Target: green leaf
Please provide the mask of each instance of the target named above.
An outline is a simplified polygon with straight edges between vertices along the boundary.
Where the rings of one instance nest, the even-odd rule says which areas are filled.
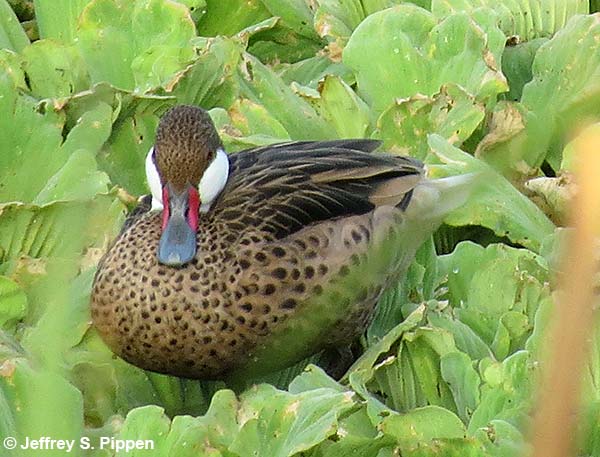
[[[0,375],[0,390],[4,395],[9,406],[9,410],[3,410],[3,414],[12,414],[18,443],[23,444],[26,438],[37,439],[32,437],[51,436],[66,440],[74,440],[77,444],[83,432],[83,410],[80,392],[59,375],[50,371],[35,369],[24,359],[12,359],[4,361],[2,375]],[[24,457],[41,455],[39,451],[31,448],[19,450],[18,455]],[[65,450],[55,449],[43,451],[46,456],[65,456]],[[77,456],[83,455],[79,447],[75,446],[71,454]]]
[[[526,41],[539,37],[550,36],[565,26],[566,22],[573,16],[579,14],[587,14],[589,10],[589,4],[587,0],[574,0],[566,2],[562,0],[517,0],[505,2],[497,2],[493,0],[432,0],[431,10],[437,17],[442,17],[458,11],[464,11],[471,12],[481,7],[491,8],[498,14],[499,26],[507,36],[519,36],[521,40]]]
[[[5,329],[9,329],[14,327],[18,320],[22,319],[27,314],[27,298],[24,292],[20,286],[9,278],[0,275],[0,328]]]
[[[121,186],[134,195],[140,195],[148,193],[144,164],[145,157],[154,143],[154,138],[160,116],[173,102],[160,97],[149,97],[121,96],[117,93],[114,97],[120,104],[121,115],[114,121],[114,126],[110,138],[103,146],[98,156],[99,167],[109,175],[112,183]]]
[[[574,16],[554,37],[539,48],[534,59],[532,69],[533,79],[524,86],[521,100],[524,129],[514,131],[510,138],[488,145],[480,155],[504,173],[530,173],[529,168],[539,168],[546,159],[555,171],[559,169],[563,145],[571,132],[591,123],[600,116],[600,87],[596,76],[600,65],[600,25],[594,16]]]
[[[532,66],[534,58],[539,48],[549,40],[546,38],[538,38],[533,40],[506,47],[502,56],[502,70],[508,81],[510,89],[508,93],[502,95],[507,100],[517,101],[521,98],[524,85],[533,79]]]
[[[484,383],[481,388],[481,400],[473,414],[468,427],[469,434],[474,433],[477,429],[486,427],[493,420],[504,420],[518,427],[522,427],[532,404],[532,396],[535,378],[535,363],[531,360],[531,356],[525,351],[521,351],[512,355],[500,364],[496,363],[489,366],[483,371],[482,376]]]
[[[345,45],[353,31],[365,17],[362,2],[359,0],[347,0],[343,1],[327,0],[320,1],[314,17],[314,27],[319,36],[331,40],[335,40],[341,46]]]
[[[88,67],[93,84],[105,81],[119,88],[143,93],[169,83],[176,73],[192,61],[194,54],[190,41],[195,35],[195,27],[186,7],[174,2],[163,2],[159,0],[141,0],[133,2],[122,0],[94,0],[81,16],[77,32],[78,46]]]
[[[313,27],[313,20],[314,12],[312,11],[310,3],[303,0],[261,0],[266,9],[274,16],[281,17],[284,24],[301,35],[312,39],[317,37],[316,33]]]
[[[336,76],[326,76],[319,86],[320,98],[318,105],[318,111],[322,118],[332,125],[335,131],[340,138],[361,138],[366,136],[367,129],[370,123],[370,115],[369,110],[365,102],[340,78]]]
[[[393,436],[403,448],[410,448],[415,446],[420,443],[427,443],[437,439],[463,438],[466,433],[464,425],[458,417],[453,413],[445,409],[438,406],[426,406],[421,408],[417,408],[405,414],[393,414],[384,419],[380,426],[381,431],[386,434]]]
[[[12,8],[6,0],[0,0],[0,49],[8,49],[12,51],[20,53],[29,44],[29,40]]]
[[[428,313],[428,320],[433,326],[445,329],[450,332],[453,336],[457,349],[469,355],[472,359],[477,360],[487,357],[491,357],[493,355],[489,347],[479,335],[470,327],[455,317],[447,314]]]
[[[262,104],[273,117],[279,121],[289,134],[292,139],[299,140],[308,139],[313,140],[334,138],[334,134],[306,101],[296,95],[273,71],[249,54],[245,54],[244,59],[240,66],[241,94],[257,104]]]
[[[179,103],[199,105],[207,109],[217,106],[229,107],[239,95],[239,84],[236,72],[237,66],[240,61],[244,46],[239,40],[222,37],[217,37],[209,39],[199,39],[195,41],[198,55],[194,62],[176,75],[172,88],[166,87],[177,99]]]
[[[327,76],[332,75],[338,76],[351,86],[354,81],[352,73],[349,68],[340,62],[334,62],[329,57],[323,56],[316,56],[290,64],[281,64],[278,66],[274,66],[278,74],[286,84],[290,84],[294,82],[301,86],[309,87],[316,90],[323,79]]]
[[[238,130],[242,136],[257,135],[261,135],[273,138],[273,142],[289,140],[289,135],[283,126],[261,105],[253,102],[247,99],[240,99],[231,106],[228,113],[232,121],[232,127]]]
[[[242,397],[248,408],[245,413],[247,418],[229,449],[243,457],[257,455],[267,455],[275,457],[287,457],[311,448],[336,432],[339,416],[355,406],[351,395],[327,388],[323,388],[294,395],[283,392],[278,392],[270,386],[260,384],[255,391],[250,391]]]
[[[72,43],[75,39],[77,31],[78,21],[83,10],[90,2],[90,0],[34,0],[35,13],[41,39],[49,38],[67,44]]]
[[[324,370],[317,366],[311,364],[305,368],[305,370],[291,382],[288,389],[290,393],[297,393],[304,392],[321,388],[328,388],[336,390],[340,392],[347,392],[347,389],[327,375]]]
[[[260,0],[252,0],[246,1],[243,7],[239,7],[240,5],[238,0],[206,0],[206,12],[198,22],[198,31],[201,36],[233,35],[245,28],[268,18],[271,16]]]
[[[153,445],[152,453],[156,455],[167,455],[167,451],[165,447],[165,442],[163,438],[169,431],[170,422],[161,408],[153,405],[134,409],[128,413],[122,428],[118,436],[119,439],[152,440],[159,437]],[[148,455],[148,452],[144,450],[129,450],[121,449],[116,454],[117,457],[141,456]]]
[[[373,14],[363,21],[353,33],[344,51],[343,62],[355,71],[360,94],[379,114],[397,98],[406,98],[419,94],[433,96],[444,84],[455,83],[479,99],[487,99],[507,89],[504,77],[497,67],[504,44],[504,36],[493,24],[486,28],[487,33],[465,13],[449,16],[438,23],[432,14],[413,5],[406,4]]]
[[[449,272],[448,279],[448,297],[461,324],[465,324],[494,351],[495,356],[500,359],[523,347],[526,338],[531,334],[533,321],[539,303],[550,296],[545,282],[549,279],[544,260],[528,250],[511,248],[502,244],[494,244],[484,248],[470,242],[461,242],[451,255],[442,258]],[[480,345],[481,341],[466,332],[470,339]],[[483,348],[477,352],[482,356],[486,355]],[[439,317],[435,322],[441,323]]]
[[[480,400],[479,387],[481,380],[478,374],[474,368],[471,360],[468,355],[458,352],[452,352],[441,357],[440,362],[441,373],[443,378],[447,383],[452,393],[459,416],[465,424],[468,424],[472,413],[478,405]]]
[[[369,380],[373,375],[373,368],[380,356],[389,352],[392,347],[402,336],[406,332],[415,329],[419,323],[423,318],[425,310],[424,306],[420,306],[414,311],[402,322],[397,325],[387,333],[377,342],[369,347],[365,353],[360,357],[348,371],[342,380],[349,379],[353,372],[365,372],[364,379]]]
[[[422,159],[426,156],[429,151],[427,135],[431,133],[438,133],[456,146],[460,146],[466,139],[470,137],[485,116],[484,106],[458,86],[454,84],[443,85],[440,92],[430,97],[418,95],[396,101],[382,113],[377,122],[377,129],[373,136],[384,140],[383,146],[386,150],[399,154],[408,155]]]
[[[105,173],[97,171],[96,162],[94,156],[91,152],[84,150],[78,150],[70,155],[65,165],[53,176],[48,181],[46,185],[36,197],[33,203],[40,206],[57,201],[87,200],[93,198],[97,193],[107,192],[108,178]]]
[[[31,89],[34,94],[41,98],[50,98],[67,97],[88,88],[89,84],[89,78],[88,71],[82,58],[77,49],[74,45],[67,45],[46,39],[35,42],[23,50],[23,66],[28,76]]]
[[[481,173],[481,181],[465,205],[451,213],[445,220],[446,224],[458,226],[465,225],[480,225],[488,228],[501,237],[507,237],[512,241],[534,250],[538,250],[543,240],[554,231],[554,226],[538,207],[515,188],[503,177],[494,171],[485,163],[454,147],[438,135],[430,135],[429,144],[434,153],[428,161],[431,176],[436,177],[473,172]]]

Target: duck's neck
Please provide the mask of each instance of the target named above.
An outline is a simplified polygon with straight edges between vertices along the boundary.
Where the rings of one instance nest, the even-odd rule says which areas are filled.
[[[229,176],[229,160],[226,153],[222,149],[218,148],[214,159],[204,173],[200,181],[198,188],[201,201],[200,212],[207,212],[210,208],[212,204],[221,192],[225,186]]]

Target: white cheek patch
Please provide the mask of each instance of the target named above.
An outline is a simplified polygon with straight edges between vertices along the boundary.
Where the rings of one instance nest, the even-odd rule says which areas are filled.
[[[147,181],[152,195],[152,210],[163,210],[162,195],[162,187],[159,175],[155,164],[153,158],[153,153],[155,149],[151,148],[146,157],[145,162],[145,169]]]
[[[225,186],[229,175],[229,160],[226,153],[221,149],[217,149],[215,157],[209,166],[205,171],[198,186],[199,193],[201,201],[200,212],[207,212],[213,202],[218,196]]]

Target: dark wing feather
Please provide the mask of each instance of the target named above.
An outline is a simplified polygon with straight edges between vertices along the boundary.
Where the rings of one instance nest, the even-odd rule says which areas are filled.
[[[143,217],[147,212],[151,210],[152,202],[152,195],[148,194],[141,197],[138,202],[137,206],[128,214],[123,226],[121,229],[120,234],[124,233],[125,231],[139,219]]]
[[[285,237],[308,225],[329,219],[365,214],[379,205],[394,205],[404,210],[409,203],[412,189],[422,179],[423,167],[420,162],[411,158],[369,153],[379,144],[371,140],[341,140],[339,141],[287,143],[261,148],[246,150],[230,156],[230,178],[223,192],[210,211],[213,215],[228,224],[239,224],[240,228],[250,226],[270,232],[277,238]]]
[[[246,150],[240,151],[240,153],[251,152],[261,153],[265,151],[285,151],[289,150],[298,151],[312,151],[318,149],[328,149],[332,148],[366,152],[372,152],[381,145],[381,140],[363,139],[341,139],[337,140],[317,141],[296,141],[277,143],[255,148],[251,148]]]

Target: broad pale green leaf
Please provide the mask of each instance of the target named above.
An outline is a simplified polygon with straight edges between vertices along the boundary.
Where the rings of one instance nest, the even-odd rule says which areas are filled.
[[[482,379],[484,383],[481,387],[481,400],[473,414],[468,427],[469,434],[474,433],[477,429],[485,427],[493,420],[504,420],[518,427],[523,427],[523,422],[531,407],[533,399],[532,395],[536,379],[536,366],[531,357],[526,351],[521,351],[512,355],[501,363],[496,362],[485,369],[482,373]]]
[[[434,153],[428,160],[431,177],[435,177],[474,172],[482,173],[481,184],[474,190],[472,195],[465,205],[454,211],[445,219],[445,223],[458,226],[463,225],[480,225],[491,229],[500,237],[506,236],[512,241],[534,250],[539,249],[543,240],[554,231],[554,226],[538,207],[514,187],[502,176],[494,171],[485,163],[454,147],[438,135],[430,135],[429,144]]]
[[[51,111],[47,111],[43,114],[37,112],[33,101],[19,95],[13,81],[3,78],[0,82],[0,97],[3,101],[0,107],[0,148],[3,152],[0,156],[0,201],[32,201],[45,184],[47,179],[59,170],[69,154],[67,150],[60,147],[62,142],[61,131],[61,125],[63,121],[60,116]],[[22,186],[25,175],[28,179],[28,186]]]
[[[411,448],[420,443],[427,443],[434,439],[455,438],[464,438],[466,431],[464,425],[458,417],[453,413],[445,409],[438,406],[426,406],[421,408],[417,408],[404,414],[393,414],[383,420],[380,427],[383,432],[394,437],[399,443],[403,447]]]
[[[320,118],[315,111],[308,103],[298,96],[271,70],[257,59],[249,54],[244,54],[244,60],[240,64],[240,80],[241,84],[240,93],[254,102],[263,105],[267,110],[287,131],[293,140],[313,140],[335,138],[335,133],[331,127]]]
[[[335,131],[340,138],[362,138],[366,136],[367,129],[370,123],[370,115],[368,107],[364,101],[340,78],[336,76],[326,76],[323,81],[319,86],[320,98],[318,105],[318,110],[321,116],[328,124],[332,125]]]
[[[559,170],[562,150],[567,139],[573,132],[592,122],[600,116],[600,87],[597,76],[600,70],[600,24],[595,16],[574,16],[554,37],[539,48],[534,59],[532,69],[533,79],[524,86],[521,101],[523,106],[522,113],[524,128],[513,133],[512,137],[488,145],[480,155],[504,173],[519,171],[523,174],[530,172],[526,167],[538,168],[546,159],[555,170]]]
[[[290,457],[297,453],[311,448],[336,432],[339,416],[355,406],[351,395],[326,388],[300,393],[295,395],[277,391],[268,385],[262,385],[257,388],[257,392],[250,391],[243,397],[243,401],[249,401],[253,403],[246,412],[247,418],[229,449],[242,457],[258,455],[267,455],[275,457]],[[251,399],[253,395],[257,395],[257,399]]]
[[[533,79],[532,66],[535,55],[540,46],[547,42],[549,38],[538,38],[512,46],[507,46],[502,56],[502,70],[508,81],[510,91],[501,96],[507,100],[518,101],[521,97],[524,85]]]
[[[368,16],[374,13],[387,8],[404,3],[408,3],[404,0],[361,0],[362,6],[365,12],[365,15]],[[426,9],[429,9],[430,5],[430,0],[417,0],[409,2]]]
[[[451,333],[454,339],[457,349],[469,355],[472,359],[477,360],[486,357],[490,357],[493,355],[489,347],[473,329],[455,317],[446,314],[428,313],[428,320],[433,326],[446,329]]]
[[[0,217],[0,246],[4,251],[4,260],[11,258],[15,259],[22,255],[27,255],[36,258],[57,256],[63,259],[72,259],[80,255],[84,245],[100,233],[106,225],[114,224],[121,207],[111,208],[114,200],[110,197],[98,197],[98,202],[92,203],[83,201],[75,202],[55,203],[42,207],[16,204],[4,205]],[[100,217],[104,211],[104,221],[95,219]],[[97,228],[90,224],[101,222]]]
[[[236,434],[239,432],[239,426],[237,414],[240,404],[234,393],[230,390],[219,390],[213,396],[208,410],[204,416],[198,419],[199,423],[204,426],[207,440],[213,447],[217,447],[227,448],[234,442]],[[216,423],[219,427],[214,427]]]
[[[51,98],[66,97],[89,88],[89,77],[87,68],[77,48],[72,44],[65,44],[47,39],[34,42],[23,51],[24,62],[23,66],[28,76],[31,89],[34,94],[41,98]]]
[[[11,90],[8,88],[17,88],[24,91],[28,90],[25,79],[25,75],[21,67],[22,65],[22,60],[20,56],[11,51],[4,49],[0,49],[0,74],[0,86],[4,92],[4,90]]]
[[[349,378],[353,372],[363,372],[367,374],[363,378],[367,380],[371,379],[373,372],[373,368],[377,361],[382,355],[387,354],[395,343],[401,338],[404,333],[415,329],[423,318],[425,311],[425,306],[420,306],[403,321],[397,325],[384,336],[375,344],[371,345],[368,349],[355,363],[348,371],[342,380]]]
[[[15,426],[16,438],[20,444],[24,444],[26,437],[30,438],[46,436],[59,436],[63,439],[74,440],[78,443],[83,431],[83,406],[80,392],[62,377],[53,372],[32,367],[30,363],[24,359],[10,359],[4,362],[2,374],[0,376],[0,388],[3,392],[9,406],[9,410],[3,410],[3,414],[12,414]],[[19,449],[16,455],[24,457],[35,457],[40,455],[40,450],[30,449]],[[52,457],[65,456],[66,449],[44,450],[45,455]],[[77,445],[69,455],[82,456],[82,452]]]
[[[361,0],[347,0],[343,1],[329,0],[320,1],[314,17],[314,27],[316,31],[320,36],[329,40],[336,40],[339,46],[345,45],[353,31],[365,17],[363,6]]]
[[[312,5],[304,0],[261,0],[265,8],[274,16],[281,17],[284,24],[305,37],[311,38],[318,38],[313,27],[313,21],[314,13]]]
[[[298,393],[313,390],[320,388],[328,388],[337,390],[340,392],[345,392],[348,390],[326,374],[324,370],[315,365],[308,365],[303,373],[296,377],[290,384],[288,389],[290,393]]]
[[[158,0],[95,0],[92,4],[84,10],[77,31],[78,46],[88,67],[93,84],[105,81],[119,88],[143,93],[169,83],[176,73],[181,70],[194,59],[194,51],[190,42],[195,35],[195,27],[186,7],[174,2],[165,2]]]
[[[1,121],[0,146],[5,152],[0,157],[0,201],[9,201],[31,202],[41,205],[57,201],[89,199],[97,193],[107,191],[107,177],[97,170],[94,156],[110,134],[111,112],[110,107],[102,106],[85,114],[63,142],[62,131],[65,121],[64,112],[56,112],[50,109],[40,113],[31,99],[18,94],[16,87],[6,80],[0,83],[0,89],[3,99]],[[25,178],[28,186],[22,185]]]
[[[170,421],[161,408],[153,405],[134,409],[128,413],[125,421],[119,435],[120,439],[131,439],[154,440],[152,454],[160,456],[167,456],[167,451],[164,437],[168,434],[170,426]],[[127,451],[124,449],[116,453],[117,457],[141,456],[148,455],[148,451],[135,449]]]
[[[545,283],[548,278],[544,260],[528,250],[511,248],[501,244],[494,244],[484,248],[470,242],[464,242],[459,244],[452,254],[444,257],[442,261],[448,265],[448,296],[461,323],[468,326],[491,348],[498,359],[503,359],[511,352],[523,347],[526,338],[530,335],[538,305],[543,298],[550,295]]]
[[[240,104],[246,105],[246,107],[260,107],[251,115],[258,121],[264,115],[269,125],[263,125],[260,129],[272,130],[279,132],[277,137],[258,133],[245,136],[240,127],[246,132],[248,129],[247,119],[243,116],[240,118],[236,118],[237,113],[235,112],[236,106],[240,106],[237,102],[231,107],[234,111],[231,116],[225,109],[215,108],[209,111],[211,117],[223,142],[225,150],[230,153],[258,146],[264,146],[284,140],[289,140],[289,136],[281,124],[268,113],[266,113],[263,107],[246,99],[241,99]],[[242,123],[239,127],[236,123]]]
[[[495,457],[513,457],[519,455],[525,455],[528,449],[526,437],[519,429],[507,421],[501,420],[491,420],[488,425],[477,430],[474,434],[484,445],[486,454]]]
[[[368,437],[364,437],[353,435],[346,435],[335,441],[325,441],[319,447],[320,454],[316,454],[323,457],[332,457],[358,455],[362,457],[380,457],[393,455],[392,450],[395,446],[395,440],[388,436],[379,436],[374,438]]]
[[[232,121],[232,126],[240,132],[242,136],[257,135],[262,135],[273,138],[275,143],[276,140],[282,141],[289,140],[289,135],[283,126],[261,105],[253,102],[247,99],[239,99],[227,110]]]
[[[108,177],[105,173],[98,171],[94,155],[88,151],[81,149],[72,153],[63,167],[53,176],[48,181],[46,185],[34,199],[33,204],[42,205],[58,201],[88,200],[93,198],[97,193],[107,192]]]
[[[571,17],[578,14],[587,14],[589,10],[589,0],[512,0],[500,2],[492,0],[432,0],[431,10],[437,16],[442,17],[455,12],[462,11],[470,12],[481,7],[487,7],[493,9],[497,13],[500,27],[507,36],[518,35],[522,41],[527,41],[539,37],[550,36],[562,29]]]
[[[477,101],[458,86],[450,84],[442,87],[441,91],[431,97],[419,95],[397,100],[381,114],[377,122],[377,128],[372,136],[384,140],[383,146],[385,150],[396,153],[424,159],[429,151],[427,136],[432,133],[437,133],[445,138],[454,145],[459,146],[471,135],[484,118],[485,112],[483,104]]]
[[[207,39],[201,38],[194,41],[198,56],[193,63],[177,74],[172,87],[166,87],[167,91],[176,97],[179,103],[199,105],[206,109],[216,106],[229,107],[239,95],[239,83],[235,72],[245,45],[236,39],[221,37]]]
[[[0,0],[0,49],[8,49],[17,52],[21,52],[29,44],[29,40],[12,8],[6,0]]]
[[[0,275],[0,328],[7,329],[13,328],[17,321],[21,319],[26,315],[27,309],[27,298],[24,291],[17,283],[6,277]]]
[[[198,31],[200,36],[234,35],[246,27],[255,24],[272,16],[260,0],[250,0],[245,2],[242,8],[238,0],[206,0],[206,12],[198,22]]]
[[[76,36],[79,17],[84,9],[90,2],[90,0],[34,0],[35,12],[41,39],[49,38],[67,44],[73,42]]]
[[[207,14],[207,0],[173,0],[184,5],[187,7],[194,22],[197,23]]]
[[[148,193],[148,189],[143,165],[145,157],[154,142],[155,131],[158,124],[158,118],[152,114],[145,115],[141,113],[132,118],[126,119],[99,157],[99,162],[102,168],[111,176],[112,182],[121,186],[133,195],[142,195]],[[130,147],[135,144],[135,148]]]
[[[466,354],[458,352],[452,352],[443,356],[440,360],[440,367],[442,376],[452,393],[456,405],[458,416],[462,419],[463,423],[468,424],[472,413],[478,405],[480,400],[479,387],[481,380],[477,372],[473,367],[471,359]]]
[[[302,86],[309,87],[316,90],[321,81],[328,75],[337,75],[350,85],[354,82],[353,75],[349,68],[340,62],[334,62],[329,57],[323,56],[316,56],[291,64],[282,64],[274,67],[281,78],[288,84],[295,82]]]
[[[293,63],[324,53],[323,48],[324,44],[313,32],[310,37],[300,34],[295,30],[284,25],[281,19],[276,25],[257,33],[253,34],[249,44],[248,51],[249,52],[263,62],[271,64],[277,64],[281,62],[289,63]]]
[[[503,33],[491,23],[485,30],[466,14],[460,13],[449,16],[438,22],[432,14],[413,5],[405,4],[373,14],[360,24],[352,35],[344,51],[343,62],[355,71],[360,95],[379,113],[397,98],[406,98],[419,94],[432,96],[439,91],[442,85],[452,83],[462,86],[469,93],[481,99],[487,99],[507,89],[506,81],[499,70],[499,62],[505,39]]]

